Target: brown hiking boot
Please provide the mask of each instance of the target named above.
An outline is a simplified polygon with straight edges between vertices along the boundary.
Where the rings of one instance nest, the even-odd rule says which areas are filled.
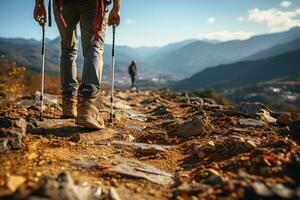
[[[78,113],[78,115],[76,118],[76,124],[82,126],[93,129],[97,129],[97,130],[105,128],[104,124],[104,120],[101,117],[95,104],[97,99],[97,97],[84,97],[81,95],[80,94],[78,100],[79,100],[77,109]]]
[[[77,92],[75,91],[70,94],[62,94],[62,105],[63,113],[61,118],[66,119],[71,118],[75,118],[77,115]]]

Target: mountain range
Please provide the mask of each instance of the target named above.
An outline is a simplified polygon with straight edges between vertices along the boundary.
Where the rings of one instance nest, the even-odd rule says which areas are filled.
[[[197,90],[209,88],[213,88],[219,91],[223,91],[225,89],[240,87],[256,84],[256,83],[269,81],[271,80],[285,77],[286,78],[300,78],[300,47],[298,50],[289,52],[272,57],[260,60],[252,61],[244,61],[226,65],[222,65],[212,68],[208,68],[201,72],[196,74],[189,78],[175,83],[173,86],[174,89],[181,90]]]
[[[199,75],[193,75],[199,72],[208,73],[204,70],[212,70],[207,68],[218,66],[222,68],[233,66],[241,66],[241,62],[247,66],[253,64],[251,61],[263,60],[272,57],[280,55],[290,51],[294,51],[300,48],[300,27],[296,27],[284,32],[254,36],[247,40],[237,40],[224,42],[214,41],[187,40],[160,47],[145,47],[133,48],[126,46],[116,46],[116,66],[117,80],[122,80],[127,72],[127,67],[132,60],[137,60],[140,78],[149,79],[153,77],[166,77],[178,80],[192,76],[190,79],[185,80],[193,80]],[[0,54],[15,60],[19,64],[25,66],[32,70],[40,70],[41,60],[41,45],[39,41],[19,38],[0,38]],[[46,71],[54,73],[59,72],[60,39],[57,38],[53,40],[47,40],[46,45]],[[104,74],[110,72],[111,49],[111,45],[105,45],[104,58]],[[77,60],[79,71],[81,71],[83,61],[81,48]]]

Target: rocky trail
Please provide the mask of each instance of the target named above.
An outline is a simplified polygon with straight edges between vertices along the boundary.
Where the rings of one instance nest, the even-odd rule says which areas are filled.
[[[219,105],[212,99],[189,96],[183,93],[173,93],[167,90],[120,91],[116,91],[115,118],[113,126],[109,121],[109,93],[104,91],[99,102],[99,108],[107,127],[100,131],[92,131],[75,125],[73,120],[60,120],[61,108],[59,96],[47,95],[45,115],[45,121],[39,122],[36,117],[39,111],[34,96],[22,97],[13,103],[0,99],[0,199],[25,199],[32,200],[67,199],[111,199],[116,200],[149,199],[177,199],[181,200],[208,199],[300,199],[300,116],[296,114],[274,112],[262,104],[256,103],[242,103],[234,107]]]

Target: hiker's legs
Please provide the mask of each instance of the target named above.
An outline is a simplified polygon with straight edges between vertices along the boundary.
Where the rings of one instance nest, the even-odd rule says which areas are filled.
[[[62,100],[62,105],[63,111],[62,118],[73,118],[77,116],[77,91],[78,85],[77,78],[77,71],[76,62],[78,46],[78,39],[76,31],[76,27],[79,21],[79,13],[76,5],[71,3],[67,3],[63,4],[63,15],[66,21],[68,26],[65,27],[60,16],[59,9],[59,5],[57,1],[58,0],[54,0],[54,13],[56,22],[60,33],[61,41],[61,51],[60,70],[61,78]]]
[[[79,6],[80,14],[80,24],[82,44],[84,63],[83,69],[82,80],[83,86],[79,88],[84,88],[84,85],[92,85],[93,87],[88,88],[93,88],[99,91],[102,77],[103,59],[103,55],[105,35],[107,24],[107,19],[108,15],[106,14],[103,23],[102,31],[99,33],[100,39],[98,40],[93,40],[94,33],[93,33],[95,14],[95,1],[87,1],[86,3]]]
[[[133,74],[131,74],[131,80],[132,84],[131,87],[133,88],[135,85],[135,75]]]
[[[103,21],[103,25],[102,30],[99,34],[100,38],[99,40],[93,40],[94,32],[93,33],[95,14],[95,1],[86,1],[85,4],[81,4],[79,7],[80,13],[80,23],[82,44],[83,50],[84,62],[82,80],[82,84],[79,89],[78,115],[76,118],[76,124],[86,127],[95,129],[99,129],[104,128],[104,123],[102,118],[100,115],[96,106],[97,97],[99,93],[102,75],[103,62],[103,58],[102,56],[104,48],[104,44],[105,34],[107,23],[107,13]]]
[[[78,86],[77,78],[77,71],[76,62],[78,47],[78,39],[76,29],[76,27],[79,21],[80,15],[78,10],[76,4],[72,3],[63,3],[63,15],[66,21],[68,26],[65,27],[60,16],[59,9],[59,5],[57,0],[54,0],[54,12],[55,18],[60,35],[61,39],[61,55],[60,66],[61,82],[63,94],[66,93],[71,93],[77,90]]]

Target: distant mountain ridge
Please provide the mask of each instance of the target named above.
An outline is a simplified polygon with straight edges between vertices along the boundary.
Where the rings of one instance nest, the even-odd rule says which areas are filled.
[[[165,70],[165,72],[176,74],[182,74],[186,76],[190,76],[191,75],[207,68],[208,67],[212,67],[221,64],[227,64],[236,62],[246,57],[248,57],[256,53],[273,47],[277,45],[285,44],[300,38],[300,27],[297,27],[285,32],[261,35],[255,36],[247,40],[238,40],[223,42],[215,43],[211,43],[200,41],[193,42],[178,49],[171,51],[166,52],[162,55],[157,55],[153,57],[160,58],[155,60],[152,63],[153,66]]]
[[[286,53],[273,57],[265,59],[254,61],[244,61],[226,65],[222,65],[215,67],[206,69],[203,71],[194,75],[190,78],[175,83],[172,87],[178,90],[196,90],[208,88],[212,88],[216,89],[220,91],[221,90],[238,87],[242,87],[257,83],[266,81],[278,78],[287,77],[300,77],[300,47],[298,50]]]
[[[262,59],[284,53],[299,48],[300,32],[300,28],[296,27],[286,32],[261,35],[255,36],[247,40],[242,41],[238,40],[224,42],[216,41],[187,40],[160,47],[147,47],[133,48],[126,46],[116,46],[116,71],[120,78],[127,73],[127,68],[131,60],[137,60],[140,76],[149,78],[159,76],[164,76],[168,75],[179,78],[186,78],[207,68],[223,64],[228,64],[243,60],[255,60]],[[41,58],[40,54],[41,46],[40,42],[35,40],[28,40],[20,38],[0,38],[0,54],[5,55],[20,64],[32,69],[39,70],[41,63]],[[60,38],[53,40],[47,41],[46,46],[46,70],[50,72],[59,72],[60,42]],[[111,45],[105,45],[104,58],[104,73],[110,72],[111,52]],[[83,61],[81,48],[77,60],[79,71],[81,70]]]
[[[257,60],[266,58],[271,57],[285,53],[285,52],[294,51],[300,48],[300,38],[297,39],[285,44],[281,44],[274,46],[269,49],[258,52],[250,56],[243,59],[243,60],[247,61],[248,60]]]

